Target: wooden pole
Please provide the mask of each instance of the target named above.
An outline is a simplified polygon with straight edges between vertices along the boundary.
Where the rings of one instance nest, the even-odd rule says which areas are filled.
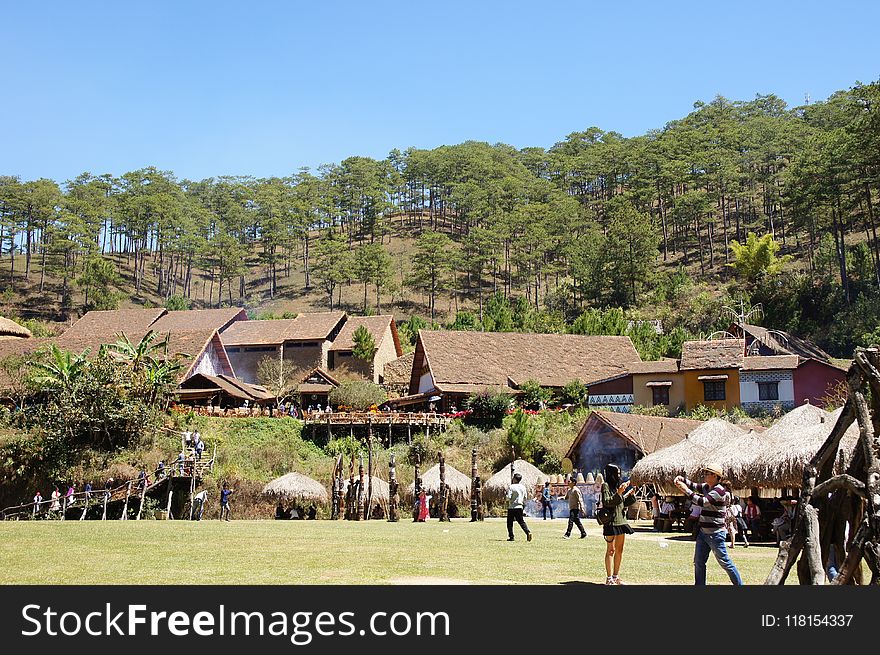
[[[89,499],[89,493],[87,492],[84,498],[84,508],[79,520],[81,521],[85,519],[87,511],[88,511]]]
[[[144,503],[147,484],[146,483],[146,478],[143,481],[143,486],[141,491],[139,508],[137,513],[136,520],[141,520],[141,517]]]
[[[477,522],[477,498],[476,491],[478,474],[477,476],[477,452],[476,448],[472,448],[472,471],[471,469],[472,476],[471,483],[472,481],[471,494],[471,522]]]
[[[107,520],[107,507],[110,494],[110,490],[106,490],[104,496],[103,507],[102,520]]]
[[[65,520],[65,517],[68,505],[67,498],[66,494],[62,499],[62,507],[61,516],[60,520]]]
[[[364,508],[365,494],[363,493],[364,485],[364,475],[363,456],[361,452],[359,456],[358,480],[357,497],[357,503],[356,520],[364,520]]]
[[[167,501],[166,506],[166,512],[170,521],[174,518],[171,513],[172,495],[173,491],[172,490],[171,478],[168,478],[168,482],[169,488]]]
[[[389,467],[389,509],[388,522],[399,522],[399,502],[398,483],[396,477],[396,466],[394,453],[392,453],[390,458]]]
[[[341,481],[342,481],[343,456],[340,454],[337,458],[333,473],[332,484],[332,493],[331,520],[338,520],[340,517],[342,487]]]
[[[368,416],[368,472],[367,493],[365,519],[369,521],[372,509],[372,490],[373,468],[373,441],[372,416]]]
[[[441,522],[449,521],[450,520],[447,513],[448,496],[449,494],[445,476],[445,459],[441,451],[439,452],[440,480],[440,488],[438,502],[438,517]]]
[[[421,490],[420,463],[420,459],[418,455],[416,455],[416,461],[414,469],[414,498],[412,514],[414,522],[418,521],[419,509],[419,505],[418,501]]]

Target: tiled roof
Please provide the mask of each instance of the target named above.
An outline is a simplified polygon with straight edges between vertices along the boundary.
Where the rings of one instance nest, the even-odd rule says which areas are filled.
[[[739,369],[743,355],[744,346],[742,339],[719,339],[704,341],[688,341],[683,344],[680,370],[717,369]]]
[[[774,370],[791,370],[796,369],[799,363],[799,357],[796,355],[778,355],[774,356],[760,356],[744,357],[742,360],[742,370],[747,371]]]

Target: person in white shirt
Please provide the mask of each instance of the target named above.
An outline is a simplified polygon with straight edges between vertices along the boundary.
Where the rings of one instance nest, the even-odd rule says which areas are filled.
[[[193,516],[194,520],[200,521],[202,518],[207,498],[207,490],[204,490],[194,495],[193,500]]]
[[[527,492],[525,486],[521,484],[522,476],[519,472],[513,475],[513,481],[508,492],[508,504],[507,519],[508,541],[514,541],[513,524],[515,520],[525,533],[528,541],[532,541],[532,534],[525,522],[523,513]]]
[[[662,531],[667,532],[671,531],[672,527],[672,512],[676,509],[672,501],[672,497],[667,496],[660,507],[660,516],[659,516],[662,528]]]
[[[749,544],[746,533],[746,525],[743,517],[743,513],[739,497],[734,495],[731,505],[727,509],[726,521],[731,541],[730,549],[734,548],[737,534],[741,535],[744,547],[748,548]]]

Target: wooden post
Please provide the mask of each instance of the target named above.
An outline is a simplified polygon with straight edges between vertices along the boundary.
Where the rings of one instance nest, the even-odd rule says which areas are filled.
[[[104,495],[103,508],[102,520],[107,520],[107,507],[110,494],[110,490],[106,490]]]
[[[450,520],[447,513],[447,506],[449,493],[445,477],[445,459],[441,451],[439,452],[440,480],[440,486],[438,502],[438,517],[441,522],[449,521]]]
[[[359,456],[358,480],[357,497],[357,503],[356,520],[364,520],[364,507],[365,495],[363,491],[364,487],[364,473],[363,458],[362,453]]]
[[[388,418],[388,445],[389,449],[393,446],[392,440],[392,418],[390,415]]]
[[[399,522],[399,502],[398,483],[396,477],[396,466],[394,453],[392,453],[390,458],[389,467],[389,509],[388,522]]]
[[[68,503],[67,502],[67,497],[66,495],[62,498],[62,502],[61,519],[59,520],[65,520],[65,516],[67,508]]]
[[[476,491],[478,475],[477,474],[477,452],[476,448],[472,448],[472,469],[471,471],[472,475],[471,482],[472,480],[471,495],[471,522],[477,522],[477,498]]]
[[[127,520],[127,512],[128,504],[131,488],[131,481],[127,482],[125,501],[123,510],[121,520]]]
[[[349,484],[346,495],[345,520],[354,520],[354,515],[357,510],[356,503],[356,495],[354,475],[354,455],[352,454],[350,458],[349,467]]]
[[[169,488],[167,501],[166,506],[166,512],[169,520],[174,519],[171,513],[172,495],[173,491],[172,490],[171,478],[168,478],[168,484]]]
[[[412,426],[411,421],[411,417],[408,415],[406,419],[407,421],[407,445],[411,445],[412,441],[411,428]]]
[[[414,469],[414,498],[412,514],[414,522],[418,521],[419,507],[418,499],[421,491],[420,462],[420,458],[416,454],[416,461]]]
[[[338,520],[340,517],[341,502],[342,486],[342,474],[343,462],[341,453],[337,458],[333,473],[332,484],[332,493],[331,520]]]
[[[372,490],[373,468],[373,440],[372,417],[371,414],[368,418],[368,474],[366,502],[365,520],[369,520],[372,512]]]
[[[79,520],[81,521],[85,519],[88,509],[89,501],[89,497],[90,493],[88,492],[87,492],[84,497],[84,508]]]
[[[143,481],[143,487],[141,491],[139,508],[137,513],[136,520],[141,520],[141,518],[145,496],[147,484],[146,483],[146,478]]]

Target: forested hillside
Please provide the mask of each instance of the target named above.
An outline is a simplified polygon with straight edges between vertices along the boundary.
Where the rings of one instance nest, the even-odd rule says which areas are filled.
[[[151,168],[115,175],[86,173],[65,182],[0,177],[0,282],[5,313],[27,318],[64,321],[88,309],[152,302],[177,308],[243,303],[257,315],[342,307],[354,312],[393,312],[400,318],[417,315],[458,328],[596,332],[632,330],[629,319],[661,319],[670,338],[647,349],[650,356],[674,354],[682,338],[723,328],[731,318],[723,307],[763,305],[763,324],[811,338],[836,356],[850,356],[853,346],[880,339],[880,250],[874,214],[880,188],[880,83],[840,91],[825,101],[791,109],[773,95],[737,102],[720,97],[653,131],[631,138],[596,128],[570,134],[549,148],[470,142],[427,150],[393,150],[383,161],[357,156],[283,178],[219,177],[194,182]]]

